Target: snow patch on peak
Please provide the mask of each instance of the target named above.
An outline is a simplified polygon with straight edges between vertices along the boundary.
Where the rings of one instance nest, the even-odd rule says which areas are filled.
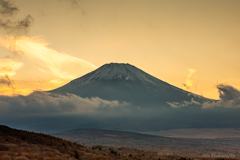
[[[101,67],[98,69],[96,71],[95,77],[97,77],[101,79],[109,79],[107,80],[114,79],[131,80],[140,79],[138,78],[144,79],[148,79],[147,74],[141,70],[127,63],[128,64],[120,63],[109,63],[111,64],[106,64]]]
[[[75,80],[74,81],[73,83],[82,84],[89,84],[93,82],[104,80],[104,81],[109,80],[129,81],[140,81],[146,83],[146,82],[154,84],[159,83],[159,80],[156,78],[139,69],[134,66],[127,63],[109,63],[111,64],[106,64],[100,67],[94,71],[82,77]]]

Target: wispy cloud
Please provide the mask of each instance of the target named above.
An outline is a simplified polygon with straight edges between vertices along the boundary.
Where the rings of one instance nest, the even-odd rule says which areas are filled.
[[[6,75],[11,76],[15,75],[17,70],[18,70],[22,67],[23,63],[13,59],[0,59],[0,76],[4,76]]]
[[[7,15],[11,15],[17,12],[19,9],[11,3],[9,1],[5,0],[0,0],[0,6],[1,6],[0,10],[0,14]]]
[[[27,33],[29,28],[32,24],[34,20],[34,18],[30,15],[28,14],[25,18],[18,20],[14,19],[13,16],[15,13],[16,15],[19,10],[15,5],[10,2],[6,0],[0,0],[0,28],[2,28],[6,33],[11,34],[16,34],[18,35],[25,34]]]
[[[9,20],[3,21],[4,20],[0,20],[0,27],[4,29],[7,33],[22,33],[24,34],[28,32],[28,28],[30,27],[34,19],[33,18],[31,15],[27,15],[24,19],[13,22]]]
[[[22,67],[22,63],[12,59],[0,59],[0,85],[6,85],[9,87],[6,89],[6,87],[1,86],[0,92],[0,96],[2,94],[7,94],[3,92],[5,91],[3,90],[12,90],[14,89],[14,81],[9,77],[15,75],[17,70],[18,70]],[[10,88],[12,89],[9,89]]]
[[[193,82],[190,78],[191,78],[192,74],[196,72],[198,70],[194,69],[188,69],[189,73],[190,72],[185,82],[184,84],[183,82],[183,89],[186,90],[187,90],[192,86]]]
[[[40,71],[44,72],[48,72],[61,79],[72,79],[91,71],[97,67],[90,63],[79,58],[74,57],[64,53],[61,53],[49,48],[47,43],[43,40],[37,37],[32,37],[22,36],[18,37],[10,36],[6,36],[1,38],[0,39],[0,45],[1,45],[12,51],[25,56],[29,58],[31,60],[38,66]]]
[[[4,75],[6,76],[1,76],[0,79],[0,84],[5,84],[12,88],[14,88],[13,84],[14,84],[13,80],[10,79],[8,75]]]
[[[68,1],[75,5],[78,4],[79,0],[66,0]]]

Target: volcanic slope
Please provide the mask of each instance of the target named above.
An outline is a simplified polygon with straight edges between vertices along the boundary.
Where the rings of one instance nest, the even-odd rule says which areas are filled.
[[[174,102],[181,103],[185,101],[202,103],[206,101],[213,101],[203,97],[186,91],[169,84],[161,80],[156,78],[132,65],[128,64],[120,63],[109,63],[111,64],[106,64],[91,72],[81,77],[76,79],[61,87],[50,91],[52,93],[56,93],[63,94],[70,93],[84,97],[97,97],[108,100],[115,100],[129,102],[129,103],[142,106],[147,105],[163,105],[168,106],[167,102]]]

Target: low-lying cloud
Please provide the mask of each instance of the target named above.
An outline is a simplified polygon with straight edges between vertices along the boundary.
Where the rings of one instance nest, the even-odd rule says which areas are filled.
[[[83,98],[73,94],[62,95],[45,92],[35,92],[27,96],[23,96],[19,95],[11,97],[7,96],[0,96],[0,122],[9,125],[11,124],[17,127],[22,126],[33,126],[43,124],[52,125],[59,124],[78,127],[89,127],[96,128],[100,127],[112,129],[133,130],[155,130],[184,127],[197,128],[216,127],[234,127],[239,126],[239,105],[240,101],[239,99],[240,91],[230,86],[222,85],[218,85],[221,100],[212,103],[208,102],[201,104],[193,98],[188,102],[179,103],[169,102],[168,104],[173,107],[153,107],[141,108],[125,102],[104,100],[98,97],[92,98]]]
[[[227,85],[219,84],[221,85],[217,85],[217,87],[219,91],[219,96],[220,100],[216,102],[211,102],[213,103],[207,102],[203,103],[202,108],[211,108],[216,107],[233,108],[240,108],[240,91],[237,89],[231,86]]]
[[[101,99],[97,97],[91,98],[82,98],[76,95],[72,94],[62,95],[56,94],[52,94],[45,92],[35,92],[27,96],[18,95],[13,97],[7,96],[0,96],[0,117],[13,117],[30,116],[34,116],[63,115],[72,114],[87,113],[92,112],[96,109],[103,108],[112,108],[116,107],[127,106],[129,103],[121,103],[117,101],[110,101]]]
[[[165,102],[168,104],[173,108],[177,108],[189,106],[195,105],[193,106],[202,106],[200,107],[204,109],[211,108],[219,107],[224,108],[240,108],[240,90],[237,89],[229,85],[220,84],[218,85],[217,86],[220,100],[212,101],[207,101],[203,103],[202,104],[192,98],[191,101],[185,101],[181,103],[177,102]]]
[[[196,101],[192,98],[190,102],[189,101],[185,101],[181,103],[177,102],[165,102],[168,104],[173,108],[185,107],[191,105],[195,105],[199,106],[202,104]]]

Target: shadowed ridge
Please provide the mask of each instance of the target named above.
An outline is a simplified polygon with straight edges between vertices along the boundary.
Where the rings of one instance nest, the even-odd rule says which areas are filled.
[[[14,129],[8,127],[0,124],[0,159],[2,160],[13,159],[19,159],[23,160],[28,159],[73,159],[71,160],[80,159],[86,160],[93,159],[102,159],[103,156],[105,160],[106,159],[120,159],[120,156],[108,152],[108,150],[102,150],[94,151],[90,149],[79,144],[70,142],[56,137],[40,133],[37,133]]]
[[[12,140],[12,138],[7,138],[10,137],[14,137],[15,139],[19,139],[30,143],[37,144],[46,145],[50,145],[57,142],[61,141],[69,143],[72,143],[63,140],[59,138],[54,137],[46,134],[40,133],[36,133],[22,130],[14,129],[13,129],[9,127],[4,125],[0,125],[0,134],[2,138],[6,138],[8,142],[11,142]],[[82,147],[84,146],[78,145],[78,147]]]

